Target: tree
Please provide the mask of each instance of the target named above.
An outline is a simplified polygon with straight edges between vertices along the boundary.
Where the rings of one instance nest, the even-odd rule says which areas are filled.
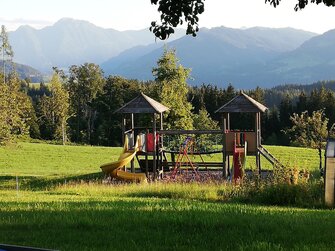
[[[314,111],[310,117],[307,111],[303,112],[299,115],[295,113],[290,117],[292,123],[292,127],[285,132],[289,134],[292,143],[299,146],[310,147],[318,150],[320,163],[319,162],[319,167],[322,171],[322,150],[325,145],[325,140],[327,137],[328,129],[327,131],[328,120],[325,116],[323,110]]]
[[[3,71],[3,76],[4,76],[3,81],[5,84],[6,78],[6,57],[10,57],[9,58],[11,61],[14,55],[13,51],[8,39],[8,35],[6,29],[4,25],[2,25],[1,28],[0,38],[1,42],[0,52],[2,53],[2,59],[3,67],[2,65]]]
[[[134,98],[139,94],[139,85],[138,81],[134,80],[128,80],[124,78],[117,76],[110,76],[106,78],[106,83],[103,88],[103,92],[98,95],[95,102],[98,113],[96,123],[96,135],[94,138],[94,144],[113,146],[120,145],[122,136],[121,123],[121,116],[119,113],[115,113],[116,110]]]
[[[300,113],[307,110],[307,97],[305,92],[303,91],[301,91],[299,95],[298,100],[296,105],[296,109],[297,113]]]
[[[158,5],[158,12],[161,12],[160,18],[162,23],[157,25],[157,21],[152,21],[150,29],[158,39],[164,40],[174,33],[174,28],[184,23],[184,20],[187,24],[186,34],[190,34],[196,37],[196,33],[199,30],[198,25],[199,18],[198,15],[204,12],[204,0],[151,0],[151,4]]]
[[[74,115],[70,121],[73,125],[75,127],[74,138],[75,141],[80,142],[84,140],[87,143],[91,143],[91,136],[93,132],[94,127],[94,123],[97,116],[97,112],[94,108],[94,101],[98,94],[102,92],[105,81],[102,70],[98,65],[91,63],[86,63],[80,66],[71,66],[69,70],[70,74],[69,79],[67,85],[69,91],[70,101],[70,107],[71,111]]]
[[[194,122],[194,129],[199,130],[219,130],[219,126],[217,121],[212,120],[212,119],[204,106],[199,110],[199,114],[194,114],[193,120]],[[201,135],[196,135],[195,137],[197,141],[197,145],[200,149],[199,150],[207,151],[211,149],[215,150],[213,149],[219,144],[217,135],[211,134],[205,134]]]
[[[219,129],[218,122],[211,119],[210,115],[209,114],[206,109],[207,108],[202,107],[199,111],[199,114],[195,114],[194,117],[194,128],[197,130],[212,130]]]
[[[61,80],[61,75],[56,71],[55,71],[50,82],[50,89],[51,95],[49,96],[44,95],[41,99],[40,105],[40,109],[47,131],[49,131],[51,139],[62,140],[64,146],[67,140],[66,127],[67,129],[67,121],[69,117],[69,94]]]
[[[294,8],[295,12],[296,11],[300,10],[304,8],[310,3],[318,4],[322,3],[327,6],[329,7],[331,6],[335,6],[335,0],[296,0],[298,1]],[[277,7],[279,4],[281,0],[265,0],[265,3],[269,2],[269,3],[275,7]]]
[[[171,109],[165,113],[167,126],[168,129],[193,129],[192,111],[192,105],[188,102],[187,98],[188,90],[188,86],[186,81],[189,77],[190,69],[185,69],[182,65],[178,64],[178,59],[177,59],[175,50],[167,50],[165,49],[164,53],[157,63],[157,68],[153,68],[153,74],[158,84],[157,87],[157,92],[160,98],[160,102]]]
[[[14,54],[8,39],[8,35],[6,29],[4,25],[2,25],[0,35],[0,52],[2,55],[2,66],[3,70],[1,76],[2,80],[0,86],[0,141],[1,143],[12,140],[16,137],[21,136],[27,134],[29,128],[26,122],[30,119],[27,115],[29,108],[28,109],[30,100],[25,93],[20,91],[21,83],[18,76],[16,72],[11,72],[6,76],[6,60],[10,60],[12,63],[12,58]],[[6,83],[6,78],[8,80]]]
[[[199,15],[205,11],[204,4],[205,0],[151,0],[151,4],[158,5],[158,12],[161,13],[160,16],[161,24],[157,23],[157,21],[152,21],[150,29],[155,35],[158,39],[164,40],[174,33],[174,28],[184,23],[184,20],[187,24],[186,34],[191,34],[192,36],[196,36],[196,34],[199,30],[198,25],[199,19]],[[335,0],[296,0],[297,2],[294,8],[295,12],[306,7],[309,3],[319,4],[323,4],[329,7],[331,6],[335,6]],[[269,3],[275,7],[277,7],[281,0],[265,0],[265,3]]]
[[[263,89],[258,86],[257,85],[256,89],[252,90],[250,90],[248,94],[249,94],[250,98],[251,97],[260,103],[264,104],[265,103],[265,99],[264,97],[265,93]]]
[[[280,120],[281,124],[281,128],[286,128],[291,126],[291,122],[290,117],[293,113],[293,109],[292,98],[288,95],[286,95],[282,100],[280,104],[279,113]]]
[[[29,129],[26,122],[30,119],[27,112],[31,104],[29,104],[30,100],[25,93],[20,92],[20,81],[18,77],[15,72],[8,75],[8,83],[0,82],[0,143],[5,143],[9,141],[13,140],[18,137],[23,136],[28,134]],[[5,78],[1,73],[0,78]]]

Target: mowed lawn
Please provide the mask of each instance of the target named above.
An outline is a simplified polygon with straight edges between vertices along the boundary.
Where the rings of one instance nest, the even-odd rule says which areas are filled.
[[[0,147],[0,175],[7,175],[30,176],[68,176],[85,174],[99,172],[100,170],[99,166],[104,163],[117,160],[122,148],[115,147],[111,148],[105,147],[81,146],[67,146],[38,143],[20,143],[4,147]]]
[[[0,148],[0,243],[14,244],[65,250],[333,250],[335,245],[334,231],[335,221],[335,210],[322,209],[270,206],[244,203],[237,201],[226,201],[223,190],[233,188],[224,184],[169,184],[155,183],[144,185],[110,185],[102,182],[103,176],[100,172],[100,164],[117,159],[122,148],[113,148],[82,146],[61,146],[42,144],[21,143],[15,146]],[[311,170],[318,169],[318,156],[315,150],[297,148],[267,147],[273,154],[278,156],[283,163],[297,160],[297,166]],[[19,191],[16,186],[16,176],[18,176]],[[315,154],[313,160],[306,159]],[[300,156],[306,160],[299,160]]]
[[[4,147],[0,147],[0,175],[36,176],[40,175],[45,176],[66,176],[79,175],[100,172],[99,166],[104,163],[117,160],[122,148],[118,147],[75,146],[68,146],[54,145],[39,143],[18,143],[20,144]],[[317,150],[304,148],[277,146],[267,146],[265,147],[285,165],[291,168],[306,169],[312,171],[318,169],[319,161]],[[222,161],[222,154],[213,154],[211,155],[203,155],[205,161],[209,161],[218,162]],[[247,156],[246,168],[255,168],[255,161],[253,156]],[[269,162],[264,158],[262,158],[262,166],[266,169],[272,168]]]

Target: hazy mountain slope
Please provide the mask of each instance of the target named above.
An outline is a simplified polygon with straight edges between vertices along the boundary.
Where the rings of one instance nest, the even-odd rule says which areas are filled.
[[[289,83],[311,83],[320,80],[328,80],[335,79],[335,49],[334,45],[335,37],[335,30],[331,30],[323,34],[312,38],[304,43],[297,49],[282,55],[269,63],[266,70],[268,75],[277,76],[281,76],[277,84],[286,82]]]
[[[316,34],[289,28],[281,29],[262,28],[258,27],[242,30],[223,27],[209,29],[201,29],[196,38],[186,36],[171,42],[166,45],[170,48],[175,48],[179,59],[184,66],[192,69],[192,77],[195,79],[189,83],[199,84],[203,82],[207,83],[224,84],[231,82],[235,85],[243,88],[250,84],[258,84],[258,80],[254,73],[265,67],[267,62],[277,57],[282,53],[292,50],[300,46],[303,42],[316,35]],[[119,55],[119,57],[112,58],[103,64],[103,68],[107,74],[113,74],[122,75],[131,78],[148,79],[152,78],[151,71],[152,67],[156,65],[157,59],[162,55],[163,47],[150,51],[147,48],[141,52],[137,51],[137,55],[128,60],[123,59],[123,55],[128,55],[128,52]],[[249,79],[251,75],[254,79]]]
[[[42,71],[50,71],[52,66],[57,66],[61,68],[66,68],[71,65],[76,64],[81,64],[86,62],[101,63],[112,57],[117,55],[127,49],[140,45],[147,45],[155,42],[154,35],[147,29],[136,31],[119,31],[111,29],[104,29],[96,26],[86,21],[82,21],[65,18],[59,21],[52,26],[37,30],[28,26],[22,26],[15,31],[9,33],[9,39],[15,53],[14,60],[21,63],[28,64]],[[179,38],[182,34],[179,29],[174,37]]]
[[[41,82],[43,79],[43,75],[37,70],[29,66],[21,64],[15,63],[14,64],[14,69],[18,74],[21,79],[25,79],[26,78],[33,82]],[[12,66],[8,61],[5,66],[6,72],[6,74],[11,71],[13,70]],[[3,62],[4,61],[0,60],[0,70],[2,73],[3,69]]]

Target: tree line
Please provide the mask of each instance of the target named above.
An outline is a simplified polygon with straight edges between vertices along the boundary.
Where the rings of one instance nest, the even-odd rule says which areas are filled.
[[[155,81],[141,81],[133,79],[126,79],[119,76],[112,76],[104,77],[100,67],[94,64],[85,64],[77,66],[71,66],[67,77],[63,72],[56,69],[50,83],[38,86],[27,83],[27,80],[16,80],[16,95],[21,96],[21,101],[13,104],[23,104],[21,115],[21,123],[26,125],[20,129],[13,129],[13,131],[25,133],[32,138],[97,145],[117,146],[121,141],[121,115],[113,112],[142,92],[171,108],[165,116],[165,129],[217,129],[220,119],[219,114],[215,113],[217,109],[237,95],[239,91],[230,85],[224,88],[204,83],[200,86],[188,86],[186,82],[188,71],[182,67],[177,65],[177,61],[172,63],[174,70],[167,74],[167,67],[171,67],[171,62],[168,58],[167,62],[158,62],[158,67],[153,70],[156,77]],[[267,112],[262,115],[262,127],[263,143],[268,144],[288,145],[294,141],[287,130],[293,126],[292,117],[296,114],[301,114],[307,111],[307,115],[312,115],[314,111],[322,110],[328,121],[328,127],[335,122],[335,97],[333,91],[324,87],[313,90],[309,93],[302,91],[297,95],[287,95],[283,97],[278,106],[272,106]],[[232,123],[235,129],[253,129],[254,123],[250,114],[232,115]],[[245,92],[251,97],[266,105],[265,98],[268,91],[258,87]],[[138,118],[139,124],[150,125],[150,118],[143,116]],[[162,59],[169,57],[176,61],[174,52],[166,52]],[[9,95],[4,91],[0,93],[5,97],[9,97],[14,94]],[[7,102],[11,102],[18,98],[11,98]],[[166,67],[162,63],[167,63]]]

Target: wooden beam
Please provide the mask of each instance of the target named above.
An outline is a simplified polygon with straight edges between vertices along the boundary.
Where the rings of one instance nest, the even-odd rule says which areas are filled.
[[[222,130],[161,130],[156,133],[167,135],[174,135],[191,134],[222,134]]]

